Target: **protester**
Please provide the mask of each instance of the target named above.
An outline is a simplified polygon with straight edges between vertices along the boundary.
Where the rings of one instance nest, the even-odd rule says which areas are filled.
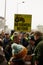
[[[5,57],[5,55],[3,51],[3,41],[4,40],[0,39],[0,65],[7,65],[7,61]]]
[[[24,32],[22,33],[21,44],[26,47],[27,47],[29,43],[28,40],[28,38],[26,32]]]
[[[34,59],[34,63],[37,65],[43,65],[42,59],[43,57],[43,44],[42,33],[38,31],[36,31],[34,35],[35,42],[36,44],[35,45],[34,54],[35,54],[33,58]]]
[[[18,32],[13,30],[12,34],[9,34],[9,32],[4,32],[2,31],[1,35],[0,33],[0,65],[4,65],[3,64],[6,65],[8,61],[8,64],[13,65],[26,65],[27,62],[27,65],[29,61],[30,63],[30,65],[35,65],[33,64],[42,65],[41,62],[42,64],[43,56],[43,40],[42,42],[43,38],[42,40],[43,37],[41,32],[37,31],[33,31],[31,34],[31,32],[27,33],[29,32]],[[1,60],[1,58],[2,58],[2,59]],[[26,63],[25,64],[25,62],[26,62]],[[4,63],[5,63],[6,64],[4,64]]]
[[[42,39],[42,33],[38,31],[37,30],[34,34],[35,44],[36,47],[37,45]]]
[[[29,55],[33,54],[35,47],[35,40],[33,34],[31,37],[30,35],[29,44],[27,47],[28,51],[28,55]]]
[[[30,35],[29,43],[28,47],[27,45],[28,52],[27,56],[28,54],[28,59],[31,63],[33,65],[33,60],[34,52],[33,54],[35,47],[35,42],[33,34],[31,37]]]
[[[24,61],[25,57],[27,54],[27,49],[23,46],[19,44],[19,45],[15,43],[13,44],[12,45],[12,56],[13,56],[10,60],[10,65],[21,65],[20,64],[24,65]],[[14,61],[14,62],[13,63],[13,61]],[[11,64],[11,63],[12,63],[13,64]]]
[[[34,51],[35,54],[34,59],[34,64],[39,65],[43,65],[43,41],[42,41],[40,42],[39,42]]]
[[[5,50],[6,45],[7,46],[11,39],[10,38],[9,32],[6,32],[5,34],[5,38],[3,40],[3,47]]]
[[[10,41],[4,50],[5,56],[7,61],[9,61],[12,56],[12,53],[11,44],[14,42]]]

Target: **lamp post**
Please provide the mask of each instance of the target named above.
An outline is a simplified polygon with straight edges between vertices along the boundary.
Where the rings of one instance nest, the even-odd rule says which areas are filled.
[[[17,0],[17,15],[19,13],[19,9],[18,8],[19,8],[19,4],[24,3],[26,2],[22,1],[21,3],[18,3],[18,0]]]
[[[5,0],[5,4],[4,13],[4,32],[6,29],[6,24],[5,26],[6,20],[6,0]]]
[[[5,1],[5,6],[4,13],[5,23],[6,21],[6,0]]]

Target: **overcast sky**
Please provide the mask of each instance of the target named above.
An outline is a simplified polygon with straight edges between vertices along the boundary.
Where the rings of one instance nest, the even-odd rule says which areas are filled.
[[[30,28],[35,29],[36,29],[36,26],[39,25],[43,25],[43,0],[6,0],[6,24],[7,24],[9,28],[13,29],[14,25],[14,14],[18,13],[21,14],[31,14],[32,16],[32,25],[31,23],[32,27]],[[3,16],[4,17],[5,4],[5,0],[0,0],[0,16]]]

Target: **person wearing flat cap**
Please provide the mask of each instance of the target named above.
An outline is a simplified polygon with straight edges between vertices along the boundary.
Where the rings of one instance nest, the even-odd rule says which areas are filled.
[[[34,36],[30,36],[29,43],[28,47],[27,45],[28,53],[29,55],[33,53],[34,52],[35,44]]]

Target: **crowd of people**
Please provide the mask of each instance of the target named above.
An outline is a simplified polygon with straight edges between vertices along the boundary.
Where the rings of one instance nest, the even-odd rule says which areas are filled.
[[[43,33],[39,32],[40,31],[28,32],[18,32],[13,30],[10,35],[9,32],[6,32],[2,31],[0,35],[0,65],[43,65]]]

